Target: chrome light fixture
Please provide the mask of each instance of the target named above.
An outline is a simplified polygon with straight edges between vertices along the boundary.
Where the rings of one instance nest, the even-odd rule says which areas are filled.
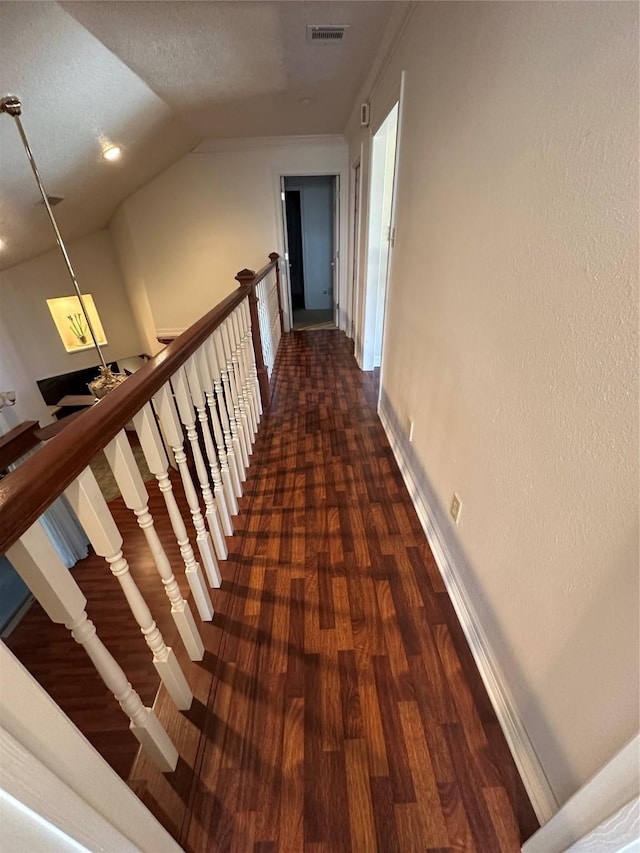
[[[22,105],[19,97],[8,95],[0,99],[0,113],[5,113],[14,119],[26,153],[52,227],[79,302],[92,341],[101,362],[100,375],[94,382],[90,383],[90,387],[96,396],[102,396],[122,381],[126,376],[119,374],[114,374],[105,361],[92,320],[86,305],[65,245],[55,218],[26,135],[21,121]]]

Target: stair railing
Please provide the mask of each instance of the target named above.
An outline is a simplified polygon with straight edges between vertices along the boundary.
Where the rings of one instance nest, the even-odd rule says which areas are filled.
[[[280,280],[279,259],[278,253],[270,253],[270,262],[257,272],[247,269],[240,271],[235,278],[242,285],[250,288],[249,299],[254,355],[263,408],[268,408],[270,401],[270,382],[275,362],[276,355],[284,326]]]
[[[172,566],[159,538],[149,508],[149,496],[135,459],[127,431],[133,425],[148,466],[156,479],[179,548],[193,603],[201,620],[212,620],[213,608],[210,591],[221,585],[219,561],[227,559],[226,537],[233,534],[233,524],[265,402],[260,369],[266,370],[267,390],[281,332],[272,319],[278,310],[273,281],[278,289],[277,255],[271,255],[269,264],[221,302],[117,388],[73,420],[14,471],[0,481],[0,546],[51,620],[65,625],[75,640],[84,647],[96,669],[129,718],[131,732],[163,771],[174,771],[179,755],[152,708],[145,707],[119,664],[100,639],[87,613],[87,600],[37,520],[56,498],[65,493],[97,554],[103,557],[122,589],[130,609],[145,638],[157,672],[178,709],[189,709],[193,695],[173,650],[168,647],[130,571],[124,541],[88,463],[103,449],[123,498],[143,532],[180,637],[191,660],[202,660],[205,650],[191,607],[181,594],[175,575],[183,567]],[[184,519],[174,495],[166,444],[172,449],[190,513]],[[260,301],[264,320],[255,315]],[[188,529],[195,535],[195,551]],[[190,467],[185,444],[194,464]]]

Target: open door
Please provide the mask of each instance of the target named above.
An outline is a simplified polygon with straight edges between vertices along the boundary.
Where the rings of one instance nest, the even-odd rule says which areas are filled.
[[[285,254],[286,282],[283,281],[283,303],[286,332],[290,329],[331,328],[338,321],[339,267],[339,177],[334,175],[281,176],[281,203]]]

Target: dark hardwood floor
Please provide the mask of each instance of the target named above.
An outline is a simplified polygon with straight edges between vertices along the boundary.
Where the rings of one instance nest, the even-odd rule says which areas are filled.
[[[515,851],[538,826],[378,419],[376,377],[357,370],[348,340],[337,330],[287,334],[282,342],[271,410],[263,418],[228,560],[221,564],[224,586],[212,594],[216,613],[212,624],[200,625],[207,650],[202,663],[185,662],[135,524],[127,526],[125,551],[155,614],[184,665],[196,697],[189,712],[178,713],[161,687],[155,706],[181,752],[177,771],[163,776],[140,753],[128,777],[132,788],[188,851],[386,853],[416,851]],[[121,774],[129,773],[135,745],[119,707],[91,674],[82,651],[34,607],[7,643]],[[107,584],[118,601],[119,590],[103,562],[93,557],[74,571],[89,600],[88,612],[146,702],[151,702],[157,680],[139,630],[106,603]],[[176,567],[180,565],[179,554],[154,496],[156,522]],[[119,520],[126,513],[119,500],[110,504]]]

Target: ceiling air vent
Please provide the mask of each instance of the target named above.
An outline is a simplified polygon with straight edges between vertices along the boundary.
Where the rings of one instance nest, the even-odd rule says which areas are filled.
[[[349,25],[307,25],[307,43],[337,43],[341,42],[345,39]]]
[[[64,197],[51,195],[47,195],[47,199],[50,206],[54,207],[59,204],[64,200]],[[44,203],[41,199],[37,204],[44,206]]]

